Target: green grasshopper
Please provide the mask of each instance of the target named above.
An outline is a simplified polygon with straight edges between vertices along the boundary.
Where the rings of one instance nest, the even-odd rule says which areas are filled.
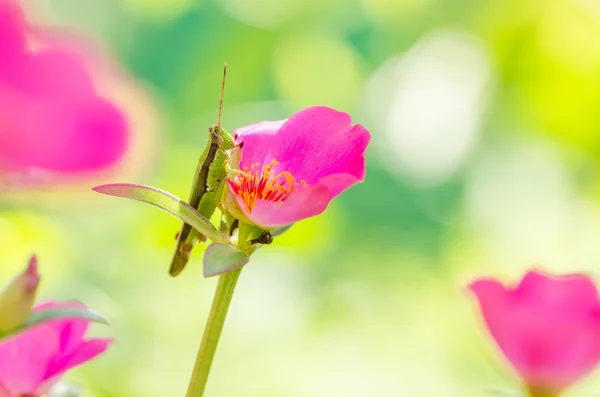
[[[237,146],[233,137],[221,128],[221,114],[226,73],[226,63],[224,68],[217,125],[210,127],[208,141],[206,146],[199,159],[191,189],[188,203],[208,219],[212,216],[223,193],[229,164],[229,153]],[[196,231],[188,224],[184,223],[177,237],[177,243],[176,250],[172,259],[169,271],[171,276],[177,276],[186,266],[194,246],[198,241],[206,241],[206,237]]]

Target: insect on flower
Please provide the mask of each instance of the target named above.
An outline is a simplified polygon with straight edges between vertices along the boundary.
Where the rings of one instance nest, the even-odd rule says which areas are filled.
[[[209,140],[198,162],[189,199],[187,203],[176,196],[155,187],[123,183],[97,186],[93,190],[103,194],[137,200],[160,208],[185,222],[176,238],[177,246],[171,263],[170,274],[175,277],[186,266],[193,248],[198,241],[212,240],[204,256],[204,273],[207,277],[230,271],[246,264],[251,254],[262,245],[272,243],[273,237],[282,233],[297,221],[320,214],[326,209],[330,201],[352,186],[363,181],[365,176],[365,152],[370,140],[370,133],[361,124],[353,124],[349,114],[324,106],[315,106],[298,111],[287,120],[268,121],[237,129],[232,137],[220,126],[223,92],[222,86],[218,123],[209,129]],[[221,216],[218,229],[210,220],[217,207]]]
[[[225,63],[222,83],[217,125],[210,127],[208,141],[206,146],[199,159],[191,189],[188,203],[206,217],[210,219],[216,208],[224,191],[224,184],[230,157],[230,151],[236,148],[237,144],[231,135],[221,128],[221,117],[224,88],[226,76],[226,65]],[[196,231],[188,224],[184,223],[177,237],[177,246],[168,272],[173,276],[178,275],[186,266],[193,248],[198,241],[205,241],[206,237]]]

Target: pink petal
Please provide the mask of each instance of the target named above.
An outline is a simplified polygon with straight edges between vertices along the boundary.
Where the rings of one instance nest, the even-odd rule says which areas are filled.
[[[68,354],[76,350],[83,340],[85,333],[89,326],[89,321],[81,319],[60,319],[47,322],[44,324],[55,330],[60,339],[60,350],[61,354]],[[50,301],[36,306],[33,310],[37,311],[55,308],[87,308],[83,303],[75,301],[64,303]]]
[[[62,49],[51,49],[28,55],[27,62],[22,63],[19,77],[12,80],[19,83],[19,88],[31,95],[40,98],[56,98],[61,100],[76,101],[83,96],[95,97],[94,89],[91,78],[85,68],[85,60],[76,54]],[[68,76],[68,78],[61,78],[61,76]]]
[[[44,325],[40,325],[25,331],[0,343],[0,385],[11,397],[25,395],[38,395],[38,389],[44,381],[50,359],[58,353],[59,347],[59,341],[53,329]]]
[[[273,121],[265,121],[254,124],[247,126],[238,128],[234,130],[234,138],[240,142],[244,140],[252,135],[256,135],[260,138],[264,137],[264,135],[272,135],[276,133],[287,120],[288,119]]]
[[[125,118],[113,105],[99,98],[94,98],[87,102],[82,100],[79,104],[72,104],[70,113],[62,121],[66,131],[71,133],[59,152],[47,157],[41,166],[59,171],[76,172],[99,169],[118,160],[125,152],[127,145],[127,126]]]
[[[470,284],[469,288],[476,296],[479,302],[481,312],[487,327],[499,346],[510,360],[514,355],[514,350],[519,351],[519,348],[515,348],[514,328],[512,323],[507,320],[507,316],[511,315],[511,299],[510,292],[505,289],[498,281],[490,279],[481,279]]]
[[[21,10],[15,0],[0,0],[0,59],[3,59],[0,63],[0,72],[20,57],[25,46],[25,32],[26,24]],[[0,81],[2,80],[0,73]]]
[[[324,177],[317,184],[327,186],[330,192],[330,200],[334,198],[338,194],[352,186],[362,181],[362,179],[355,176],[351,174],[335,174]]]
[[[544,361],[538,362],[530,362],[530,368],[536,370],[530,377],[533,383],[544,385],[553,385],[557,389],[566,387],[589,373],[597,366],[600,359],[600,324],[597,318],[595,320],[589,319],[585,322],[566,323],[567,319],[563,318],[564,324],[553,324],[555,328],[544,338],[548,341],[545,345],[541,345],[539,350]]]
[[[128,128],[124,115],[112,104],[97,96],[84,57],[66,48],[59,47],[53,42],[53,47],[34,52],[26,48],[26,33],[28,29],[17,1],[9,0],[0,0],[0,91],[0,167],[16,171],[38,168],[59,173],[73,173],[93,171],[112,165],[121,158],[127,148]]]
[[[480,303],[482,313],[490,332],[505,355],[528,385],[538,389],[558,391],[566,387],[591,371],[600,362],[600,305],[596,288],[589,278],[582,275],[572,275],[558,278],[531,271],[523,279],[517,288],[506,289],[495,280],[481,280],[470,285]]]
[[[306,187],[299,186],[291,193],[285,201],[277,202],[259,200],[254,207],[251,212],[248,211],[242,199],[236,196],[237,201],[240,207],[247,217],[254,223],[265,228],[271,228],[296,222],[296,221],[320,214],[325,210],[330,200],[331,193],[329,189],[326,185],[319,184]]]
[[[504,305],[508,295],[507,291],[502,284],[500,284],[497,280],[484,278],[475,281],[470,284],[468,288],[475,294],[481,306],[481,309],[484,315],[489,311],[492,311],[498,305]]]
[[[91,360],[105,351],[113,341],[113,339],[90,339],[92,340],[82,342],[71,352],[69,354],[63,355],[51,363],[46,374],[47,378],[55,377],[72,368]]]
[[[0,378],[0,397],[13,397],[9,391],[3,386]]]
[[[234,136],[239,145],[243,143],[242,151],[242,155],[240,163],[240,168],[249,167],[253,164],[258,163],[262,164],[266,161],[270,162],[273,157],[271,142],[273,141],[273,135],[277,133],[286,120],[278,121],[267,121],[240,128],[234,130]]]
[[[284,121],[259,123],[236,131],[240,136],[237,141],[243,141],[241,168],[256,163],[269,164],[274,157],[279,163],[274,169],[275,173],[286,171],[291,173],[297,181],[303,180],[310,185],[316,184],[323,178],[337,174],[348,174],[353,176],[356,181],[363,181],[365,174],[365,164],[364,153],[370,140],[370,133],[362,125],[353,125],[348,114],[324,106],[314,106],[299,111]],[[331,191],[332,198],[350,186],[338,183]],[[282,123],[281,127],[275,134],[275,129]]]
[[[560,308],[563,311],[570,313],[586,313],[584,309],[589,309],[595,307],[600,306],[600,301],[596,287],[592,281],[586,276],[581,274],[573,274],[554,277],[534,270],[528,272],[524,277],[514,293],[522,300],[526,300],[531,299],[535,301],[543,299],[548,307],[552,306],[553,310]]]
[[[18,102],[16,97],[6,100],[0,91],[0,104],[5,105],[0,110],[0,124],[6,124],[5,133],[0,132],[0,157],[13,168],[37,167],[62,172],[79,172],[95,170],[115,162],[124,154],[127,146],[127,126],[123,115],[107,102],[93,97],[89,100],[82,98],[76,103],[68,103],[57,100],[51,105],[49,101],[40,101],[23,98]],[[53,125],[52,131],[47,129],[47,125]]]
[[[353,125],[348,114],[327,107],[317,106],[302,110],[291,116],[274,137],[273,148],[273,154],[279,163],[278,172],[288,171],[298,180],[303,180],[310,185],[316,183],[325,177],[336,174],[349,174],[355,176],[357,180],[363,180],[365,173],[365,164],[364,153],[370,140],[370,133],[362,125]],[[333,198],[341,191],[332,191]]]

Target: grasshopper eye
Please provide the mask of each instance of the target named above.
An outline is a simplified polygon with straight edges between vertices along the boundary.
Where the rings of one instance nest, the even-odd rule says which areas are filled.
[[[212,129],[211,132],[211,142],[212,142],[220,146],[222,145],[224,141],[222,135],[221,137],[215,129]]]

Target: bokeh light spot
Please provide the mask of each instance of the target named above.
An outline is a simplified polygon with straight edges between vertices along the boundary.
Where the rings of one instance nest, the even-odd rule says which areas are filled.
[[[266,0],[221,0],[224,9],[233,17],[246,24],[259,27],[277,27],[283,24],[298,11],[299,6],[303,4],[300,0],[280,0],[276,1]]]
[[[383,139],[379,140],[380,147],[385,154],[385,163],[393,173],[399,173],[416,183],[428,185],[438,183],[450,177],[463,163],[476,142],[487,101],[487,92],[491,78],[491,67],[486,50],[478,39],[466,33],[455,31],[433,32],[421,40],[402,57],[390,59],[372,78],[367,91],[368,105],[373,120],[384,133]]]
[[[362,79],[358,57],[348,43],[325,32],[299,32],[298,34],[287,36],[281,39],[276,48],[274,58],[274,69],[277,89],[281,96],[292,102],[296,108],[319,104],[347,110],[354,105]]]
[[[167,21],[175,19],[185,13],[191,8],[198,5],[201,1],[199,0],[171,0],[167,1],[161,0],[120,0],[135,11],[152,19],[163,21]]]
[[[428,14],[431,9],[439,4],[441,0],[404,0],[400,1],[396,0],[362,0],[362,4],[369,17],[375,22],[379,24],[386,25],[398,26],[400,20],[405,23],[411,22],[420,17]]]

